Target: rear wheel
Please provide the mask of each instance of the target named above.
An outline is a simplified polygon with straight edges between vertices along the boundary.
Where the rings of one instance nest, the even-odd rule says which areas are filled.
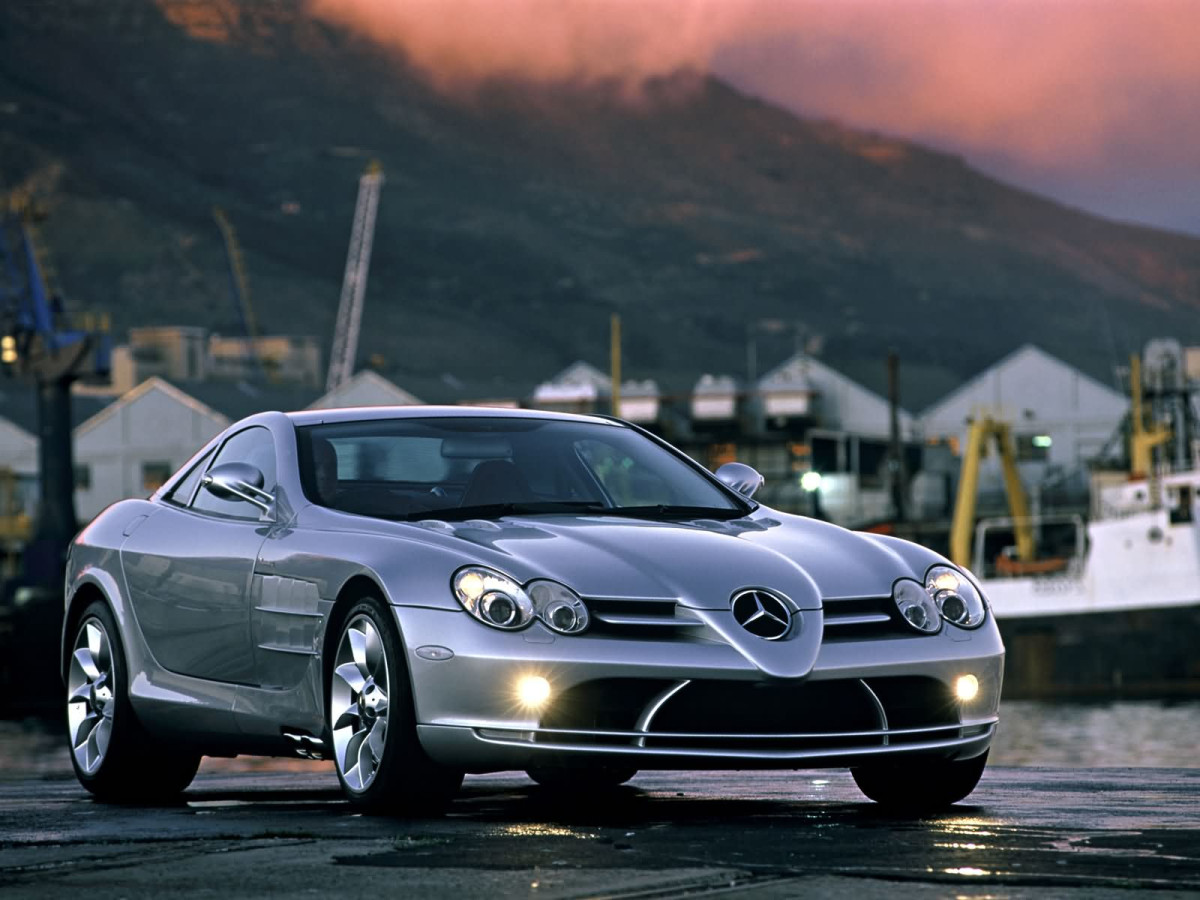
[[[584,792],[590,792],[618,786],[627,782],[637,774],[637,768],[627,765],[614,764],[612,765],[594,765],[575,767],[533,767],[527,770],[527,775],[541,786]]]
[[[400,640],[390,620],[390,610],[375,596],[363,598],[350,610],[338,636],[329,687],[328,717],[335,767],[344,792],[354,805],[372,812],[427,812],[442,805],[461,787],[462,772],[438,766],[425,754],[416,734],[415,714]]]
[[[851,773],[860,790],[870,799],[891,810],[909,812],[931,812],[941,810],[967,797],[976,787],[985,768],[988,756],[986,752],[979,756],[965,760],[913,760],[897,763],[877,764],[852,768]]]
[[[67,715],[72,763],[80,783],[100,800],[115,802],[148,802],[166,800],[184,790],[193,779],[200,761],[199,753],[160,741],[147,734],[137,719],[128,697],[128,676],[123,646],[115,620],[107,604],[98,600],[86,608],[77,625],[67,672]]]

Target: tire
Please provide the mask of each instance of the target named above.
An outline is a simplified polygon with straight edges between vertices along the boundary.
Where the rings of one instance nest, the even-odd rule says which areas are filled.
[[[338,631],[326,695],[326,712],[334,767],[345,795],[352,804],[366,812],[399,814],[433,812],[444,806],[460,787],[464,773],[437,765],[426,755],[417,738],[415,714],[403,648],[386,603],[369,595],[354,604]]]
[[[128,691],[129,680],[123,644],[115,619],[106,602],[96,600],[84,610],[75,628],[71,655],[66,673],[68,737],[73,767],[80,784],[100,801],[122,803],[148,803],[168,801],[184,790],[191,782],[202,758],[198,752],[155,739],[145,731],[133,710]]]
[[[986,751],[979,756],[965,760],[912,760],[901,763],[878,764],[852,768],[851,773],[860,790],[870,799],[891,810],[899,812],[932,812],[944,809],[966,798],[977,786],[986,765],[988,755]]]
[[[610,764],[612,765],[592,765],[576,767],[555,766],[533,767],[527,770],[526,774],[538,784],[545,787],[580,792],[593,792],[616,787],[626,783],[636,775],[638,770],[630,765]]]

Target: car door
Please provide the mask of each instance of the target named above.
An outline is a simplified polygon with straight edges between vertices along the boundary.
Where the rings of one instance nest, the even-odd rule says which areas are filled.
[[[252,576],[258,553],[272,524],[257,507],[245,501],[219,498],[199,484],[194,471],[180,485],[192,485],[189,496],[166,496],[161,508],[127,538],[120,551],[130,599],[142,632],[157,662],[169,671],[208,680],[242,684],[255,684],[255,658],[250,626]],[[201,460],[196,466],[203,469],[229,462],[251,463],[264,473],[264,489],[275,490],[277,467],[274,439],[268,429],[256,426],[235,433],[222,444],[214,458]]]

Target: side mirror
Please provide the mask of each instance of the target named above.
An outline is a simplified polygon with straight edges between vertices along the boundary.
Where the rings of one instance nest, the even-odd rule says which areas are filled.
[[[764,477],[756,470],[748,465],[736,462],[730,462],[719,467],[715,473],[717,479],[730,488],[749,499],[761,488],[765,481]]]
[[[273,495],[263,490],[264,476],[260,470],[247,463],[230,462],[216,466],[204,475],[202,479],[203,486],[216,497],[228,500],[242,500],[250,503],[266,513],[275,499]]]

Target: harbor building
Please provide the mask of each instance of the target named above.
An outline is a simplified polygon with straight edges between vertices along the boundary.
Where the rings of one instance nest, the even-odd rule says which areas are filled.
[[[144,381],[74,429],[74,458],[76,473],[76,514],[81,522],[87,522],[111,503],[128,497],[149,496],[206,442],[229,424],[229,418],[157,376]]]
[[[1032,344],[1026,344],[987,368],[920,414],[920,427],[926,439],[947,439],[957,452],[964,446],[970,421],[986,414],[1011,426],[1020,474],[1036,503],[1042,500],[1060,506],[1087,505],[1087,463],[1111,452],[1120,452],[1120,427],[1129,407],[1129,399],[1115,388],[1104,384]],[[980,472],[980,505],[985,508],[1003,507],[1003,481],[999,462],[994,455],[985,460]]]

